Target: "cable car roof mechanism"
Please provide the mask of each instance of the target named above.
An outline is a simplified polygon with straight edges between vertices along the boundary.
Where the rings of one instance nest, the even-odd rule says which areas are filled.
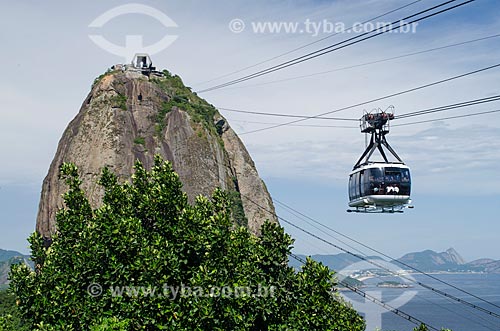
[[[375,213],[401,213],[406,208],[413,208],[410,197],[411,185],[410,169],[387,142],[386,136],[389,132],[390,120],[394,119],[394,107],[390,106],[386,111],[378,109],[369,113],[365,112],[360,121],[361,132],[371,135],[370,142],[349,175],[349,207],[348,212]],[[376,150],[378,150],[383,159],[382,161],[374,161],[370,160]],[[395,161],[389,161],[388,154],[394,157]]]

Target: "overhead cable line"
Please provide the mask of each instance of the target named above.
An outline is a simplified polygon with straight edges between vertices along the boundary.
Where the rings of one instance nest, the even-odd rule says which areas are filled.
[[[412,266],[378,250],[365,244],[330,227],[301,212],[274,198],[273,200],[286,209],[301,216],[306,219],[336,234],[357,244],[398,264],[423,275],[445,285],[455,289],[465,294],[475,298],[483,302],[500,309],[500,305],[494,303],[484,299],[472,293],[462,289],[452,284]],[[338,241],[340,239],[334,238]],[[356,251],[360,252],[359,250]]]
[[[249,134],[259,132],[276,128],[286,126],[311,119],[315,119],[323,116],[335,113],[362,106],[371,103],[410,93],[416,91],[441,84],[458,79],[482,72],[500,67],[500,63],[493,65],[458,75],[423,85],[405,90],[380,97],[348,106],[329,111],[315,115],[308,116],[307,118],[303,118],[267,127],[255,130],[244,132],[238,135]]]
[[[392,127],[413,125],[427,123],[436,122],[446,120],[463,118],[489,114],[496,113],[500,112],[500,110],[493,110],[489,111],[479,112],[447,117],[443,117],[434,119],[419,121],[400,124],[396,124],[392,125]],[[358,127],[352,126],[347,126],[325,125],[306,125],[292,124],[291,127],[304,127],[327,128],[331,128],[354,129],[358,129]],[[277,123],[260,122],[242,121],[238,122],[268,125],[276,124]],[[450,109],[445,109],[448,110]]]
[[[269,210],[242,193],[241,196],[259,208],[269,213],[289,225],[328,245],[333,247],[361,260],[367,262],[394,275],[393,271],[374,261],[364,256],[352,252],[321,237],[301,227]],[[475,309],[493,317],[500,319],[500,315],[487,309],[455,296],[443,291],[402,275],[396,275],[438,294],[474,309]],[[453,287],[455,288],[464,292],[459,287]],[[477,297],[484,301],[484,299]]]
[[[356,24],[347,29],[344,29],[340,32],[336,32],[304,45],[293,49],[281,54],[272,57],[257,63],[229,73],[195,84],[196,85],[203,85],[207,83],[215,81],[244,71],[258,66],[262,64],[270,62],[274,60],[295,52],[299,50],[303,49],[320,42],[333,37],[337,35],[351,31],[358,25]],[[404,9],[423,0],[417,0],[379,15],[370,19],[363,21],[361,25],[371,22],[395,12]]]
[[[264,211],[274,216],[278,219],[303,232],[317,239],[352,256],[369,263],[394,275],[393,271],[376,262],[369,259],[361,255],[354,253],[319,236],[297,225],[281,216],[277,215],[275,211],[271,211],[267,208],[256,202],[245,194],[240,194],[242,198],[248,199],[248,201]],[[500,318],[500,315],[496,313],[457,297],[413,279],[400,275],[397,276],[408,280],[445,297],[494,317]],[[227,184],[226,180],[220,176],[217,172],[213,171],[208,167],[209,171],[213,173],[219,180],[224,182],[225,187]]]
[[[375,28],[369,31],[335,44],[329,46],[294,59],[272,67],[262,70],[250,75],[221,84],[198,91],[196,92],[201,93],[211,91],[252,79],[295,65],[344,48],[389,32],[400,28],[429,18],[459,7],[475,1],[476,0],[469,0],[447,8],[432,13],[409,22],[403,22],[409,19],[448,4],[458,0],[450,0],[417,13],[406,17],[388,24],[376,29]],[[368,35],[374,32],[376,34]]]
[[[431,114],[444,111],[465,107],[486,103],[492,102],[500,100],[500,95],[496,95],[494,96],[488,97],[467,101],[448,105],[427,109],[413,112],[405,113],[395,116],[394,119],[402,119],[411,117]]]
[[[334,44],[309,53],[293,59],[246,76],[224,83],[198,91],[198,93],[206,92],[232,85],[270,73],[317,57],[346,47],[377,36],[399,28],[403,26],[401,23],[403,21],[433,10],[458,0],[449,0],[445,2],[414,14],[393,22],[386,24],[383,26],[376,29],[374,28],[369,31]],[[381,31],[373,35],[360,39],[359,38],[380,30]],[[456,8],[458,6],[454,6],[443,10],[445,11]],[[433,16],[442,13],[442,11],[431,14]],[[431,16],[426,16],[418,20],[422,20]],[[416,20],[406,24],[414,23],[418,21]],[[468,2],[476,1],[474,0],[469,0]],[[464,4],[463,2],[460,6]]]
[[[434,305],[455,315],[459,316],[468,320],[474,323],[476,323],[492,331],[497,330],[494,324],[495,329],[488,325],[494,323],[475,312],[469,307],[463,307],[468,309],[468,313],[481,320],[488,324],[479,323],[479,320],[475,320],[470,317],[466,315],[462,315],[454,310],[449,308],[444,305],[435,302],[428,299],[424,296],[422,296],[422,299],[430,304]],[[280,206],[296,217],[301,220],[315,228],[319,230],[316,226],[308,221],[300,212],[296,211],[292,208],[287,206],[283,203],[278,203],[282,205]],[[348,244],[336,237],[324,232],[326,234],[330,237],[340,242],[354,250],[358,252],[367,256],[367,254],[362,252],[358,249]],[[445,299],[453,303],[455,303],[452,299],[445,297]],[[376,278],[382,280],[378,275],[373,278]],[[446,282],[442,282],[446,284]],[[467,293],[469,292],[463,291]],[[393,258],[390,259],[394,260]]]
[[[412,112],[396,115],[394,119],[398,119],[429,114],[437,112],[445,111],[479,104],[496,101],[500,101],[500,95],[497,95],[488,97],[465,101],[458,103],[435,107]],[[232,112],[254,115],[258,115],[275,117],[298,118],[308,119],[311,117],[306,115],[289,114],[279,113],[259,112],[255,111],[221,107],[217,107],[217,109]],[[351,118],[332,117],[321,116],[313,118],[316,120],[325,120],[344,121],[359,122],[359,119]],[[252,122],[248,121],[248,123],[265,124],[261,122]],[[266,123],[269,124],[281,124],[279,123]]]
[[[367,262],[394,275],[393,271],[374,261],[369,259],[369,258],[352,252],[321,237],[297,225],[281,216],[277,215],[276,212],[272,211],[256,202],[245,194],[241,194],[241,197],[247,199],[248,201],[264,211],[274,216],[278,219],[293,227],[326,244],[344,252],[363,261]],[[487,309],[460,298],[459,298],[444,291],[437,289],[408,277],[401,275],[396,275],[398,276],[445,297],[491,316],[500,319],[500,315]],[[213,172],[214,175],[226,184],[226,181],[222,178],[220,178],[218,173]],[[465,293],[467,293],[457,287],[453,287]],[[488,302],[481,298],[477,297],[483,301]]]
[[[350,251],[319,236],[303,228],[284,218],[277,215],[280,220],[293,227],[319,240],[328,245],[333,247],[361,260],[371,264],[392,274],[396,274],[392,270],[368,258]],[[482,307],[465,300],[457,297],[448,293],[403,275],[396,275],[402,278],[412,282],[424,288],[460,303],[482,312],[486,314],[500,319],[500,314],[498,314]]]
[[[343,282],[339,282],[344,286],[353,292],[382,307],[387,310],[392,312],[398,316],[403,318],[417,325],[424,324],[432,330],[438,331],[440,330],[436,328],[411,315],[404,312],[370,295],[355,287]],[[262,206],[258,203],[249,198],[245,195],[241,193],[241,196],[247,199],[253,204],[267,212],[273,214],[278,218],[283,219],[275,213],[270,211],[265,207]],[[305,261],[299,257],[293,254],[290,254],[293,258],[298,259],[299,262],[305,263]],[[215,172],[211,172],[217,177],[219,177],[219,174]],[[225,183],[227,181],[223,178],[218,178]]]
[[[500,108],[499,110],[494,110],[481,112],[473,113],[462,115],[453,116],[440,118],[429,120],[420,121],[407,123],[391,125],[394,127],[399,126],[405,126],[418,124],[427,123],[445,120],[463,118],[476,116],[481,115],[496,113],[500,112]]]
[[[217,109],[232,112],[248,114],[256,115],[271,116],[277,117],[298,118],[305,118],[307,119],[311,116],[303,115],[288,114],[278,113],[258,112],[256,111],[244,110],[231,108],[217,107]],[[359,119],[351,118],[329,117],[319,117],[318,119],[332,120],[343,121],[354,121],[358,123]]]
[[[403,311],[388,304],[383,301],[376,298],[354,286],[352,286],[346,282],[342,281],[339,281],[339,284],[347,288],[353,292],[370,301],[397,315],[398,316],[403,318],[407,320],[416,325],[424,324],[428,328],[435,331],[439,331],[439,329],[430,325],[415,317],[407,313],[403,312]],[[290,252],[290,256],[296,260],[304,264],[307,262],[295,254],[291,253]]]
[[[351,129],[358,129],[358,127],[352,126],[332,125],[318,125],[310,124],[312,125],[302,124],[293,124],[290,126],[295,127],[301,127],[322,128],[330,128]],[[270,125],[275,124],[277,123],[261,122],[252,121],[238,120],[233,120],[230,122],[239,122],[245,124],[253,124]]]
[[[270,81],[259,83],[240,86],[228,87],[224,89],[239,89],[252,87],[256,87],[279,83],[307,78],[347,70],[371,65],[381,63],[388,62],[394,60],[413,56],[427,53],[435,51],[464,45],[472,43],[491,39],[500,37],[500,34],[497,34],[489,36],[466,41],[461,42],[414,52],[404,54],[387,58],[356,64],[313,73],[291,77]]]

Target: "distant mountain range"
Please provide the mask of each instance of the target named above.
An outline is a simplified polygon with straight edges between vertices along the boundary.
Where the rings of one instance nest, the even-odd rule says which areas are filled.
[[[409,253],[396,260],[389,261],[404,270],[411,269],[398,263],[398,261],[424,272],[473,272],[496,273],[500,273],[500,260],[496,260],[484,258],[475,260],[467,263],[455,249],[451,248],[443,252],[439,253],[431,250],[427,250],[420,252]],[[355,257],[346,253],[332,255],[311,255],[313,259],[324,264],[334,270],[341,270],[351,265],[360,261]],[[300,263],[290,258],[290,265],[296,267],[300,266]],[[374,260],[385,260],[378,256],[370,256],[369,259]],[[298,256],[305,258],[304,254]]]
[[[420,252],[406,254],[406,255],[397,260],[425,272],[443,271],[448,272],[475,272],[496,273],[500,273],[500,260],[496,260],[484,258],[475,260],[467,263],[456,250],[451,248],[444,252],[438,253],[431,250],[427,250]]]
[[[431,250],[427,250],[420,252],[415,252],[406,254],[397,260],[424,272],[473,272],[496,273],[500,274],[500,260],[496,260],[485,258],[475,260],[467,263],[455,249],[451,248],[443,252],[439,253]],[[33,267],[33,263],[29,260],[29,256],[23,254],[15,251],[0,249],[0,288],[8,284],[8,275],[12,264],[23,262]],[[334,255],[311,255],[313,259],[324,264],[334,270],[340,270],[361,261],[355,257],[346,253],[341,253]],[[300,267],[300,263],[294,259],[290,259],[290,265],[294,267]],[[368,258],[372,260],[385,260],[378,256],[369,256]],[[403,269],[410,269],[393,261],[389,261]],[[298,255],[304,259],[305,255]]]

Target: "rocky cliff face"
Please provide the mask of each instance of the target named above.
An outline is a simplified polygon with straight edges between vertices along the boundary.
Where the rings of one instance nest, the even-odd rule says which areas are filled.
[[[461,265],[466,264],[466,262],[462,257],[455,249],[451,248],[450,248],[445,252],[440,254],[447,262],[456,264]]]
[[[72,120],[62,136],[55,155],[43,184],[36,228],[44,237],[50,237],[56,231],[55,214],[64,205],[61,196],[67,189],[58,178],[58,169],[62,162],[73,162],[78,166],[83,182],[82,186],[94,207],[99,205],[103,193],[97,183],[103,166],[107,166],[123,180],[128,180],[132,175],[134,162],[138,159],[148,168],[152,165],[154,155],[158,154],[171,161],[183,184],[183,188],[191,200],[199,194],[210,196],[215,187],[220,187],[228,191],[233,201],[233,214],[237,222],[246,226],[257,235],[261,225],[267,219],[277,222],[272,201],[264,183],[260,178],[253,162],[245,147],[226,121],[215,108],[186,88],[180,78],[164,71],[162,75],[144,75],[139,72],[117,70],[108,72],[97,79],[76,117]]]

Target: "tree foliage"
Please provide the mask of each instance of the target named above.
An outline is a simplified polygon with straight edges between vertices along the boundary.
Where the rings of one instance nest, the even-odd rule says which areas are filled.
[[[189,204],[186,194],[182,192],[181,182],[169,163],[156,156],[154,165],[149,172],[138,162],[135,166],[135,173],[130,183],[119,183],[116,176],[104,168],[100,182],[105,192],[101,207],[93,210],[80,186],[77,168],[71,164],[62,164],[61,175],[68,187],[68,192],[64,195],[65,207],[56,214],[58,232],[49,248],[36,232],[29,239],[36,271],[32,271],[24,265],[13,266],[11,274],[11,288],[17,297],[20,314],[31,330],[311,330],[364,330],[364,320],[332,291],[334,283],[332,272],[326,267],[309,259],[299,272],[288,266],[288,257],[293,241],[279,225],[267,222],[263,225],[260,238],[253,235],[245,228],[235,225],[231,218],[230,200],[224,192],[216,190],[210,200],[200,195],[193,205]],[[246,288],[244,293],[225,295],[211,290]],[[191,289],[174,297],[166,288]],[[121,296],[115,289],[125,289]]]
[[[8,290],[0,290],[0,331],[27,331],[29,330],[23,323],[19,312],[16,303],[16,299],[14,295],[11,291],[7,289]]]

